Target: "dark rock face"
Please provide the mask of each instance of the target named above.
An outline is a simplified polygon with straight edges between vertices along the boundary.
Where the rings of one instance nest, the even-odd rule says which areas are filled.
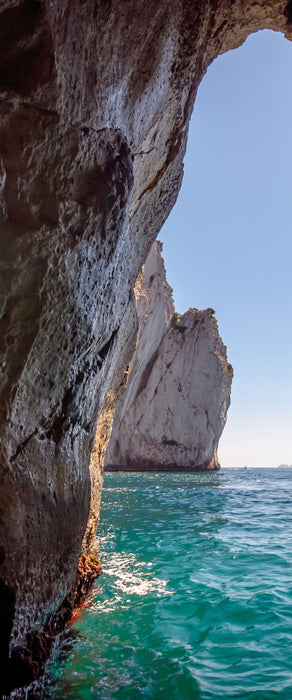
[[[283,31],[291,38],[291,2],[273,1],[177,0],[173,2],[98,0],[2,0],[0,11],[0,325],[1,331],[0,388],[1,560],[0,571],[1,656],[13,658],[12,686],[39,672],[48,649],[43,641],[74,581],[83,539],[85,554],[89,554],[93,538],[84,536],[90,505],[89,463],[96,422],[106,399],[117,391],[135,344],[136,324],[132,287],[151,244],[174,203],[180,184],[188,121],[198,85],[209,63],[219,54],[240,44],[250,32],[266,27]],[[17,666],[24,658],[28,673],[17,672]]]

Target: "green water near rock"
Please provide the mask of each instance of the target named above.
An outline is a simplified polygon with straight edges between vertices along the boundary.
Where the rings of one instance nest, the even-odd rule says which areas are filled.
[[[47,670],[44,697],[59,700],[95,699],[214,700],[218,698],[253,700],[292,700],[292,469],[225,469],[218,473],[134,474],[117,473],[105,475],[99,541],[104,572],[97,583],[89,606],[75,625],[73,642],[69,632],[61,639]]]

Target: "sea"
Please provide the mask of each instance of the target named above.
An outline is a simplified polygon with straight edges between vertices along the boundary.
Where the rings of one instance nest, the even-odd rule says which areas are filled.
[[[225,468],[218,472],[192,473],[105,473],[100,525],[98,535],[103,571],[85,605],[75,616],[75,620],[58,640],[47,668],[42,692],[44,698],[58,700],[143,700],[292,700],[292,469]]]

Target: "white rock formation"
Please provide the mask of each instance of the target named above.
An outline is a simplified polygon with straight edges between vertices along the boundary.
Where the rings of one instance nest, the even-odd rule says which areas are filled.
[[[217,322],[211,309],[200,311],[190,308],[181,318],[175,313],[171,289],[166,280],[160,242],[156,241],[153,245],[135,289],[139,326],[137,346],[130,365],[127,386],[118,402],[114,418],[112,433],[105,459],[106,469],[143,470],[208,470],[220,468],[217,455],[218,442],[225,424],[230,395],[233,372],[231,365],[227,362],[226,349],[218,333]]]

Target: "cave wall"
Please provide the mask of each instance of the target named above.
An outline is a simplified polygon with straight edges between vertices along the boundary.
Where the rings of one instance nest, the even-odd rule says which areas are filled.
[[[36,638],[42,633],[72,587],[83,540],[85,552],[90,551],[93,539],[84,535],[90,507],[90,483],[89,464],[97,420],[108,398],[115,395],[134,347],[137,326],[132,288],[152,243],[176,199],[181,182],[188,123],[198,85],[211,61],[220,53],[240,45],[249,33],[262,28],[281,30],[291,39],[292,3],[270,0],[162,0],[158,3],[151,0],[85,0],[2,0],[0,11],[0,354],[0,484],[0,563],[1,653],[24,680],[37,674],[42,662],[33,650]],[[96,485],[100,482],[98,475],[91,478]]]

